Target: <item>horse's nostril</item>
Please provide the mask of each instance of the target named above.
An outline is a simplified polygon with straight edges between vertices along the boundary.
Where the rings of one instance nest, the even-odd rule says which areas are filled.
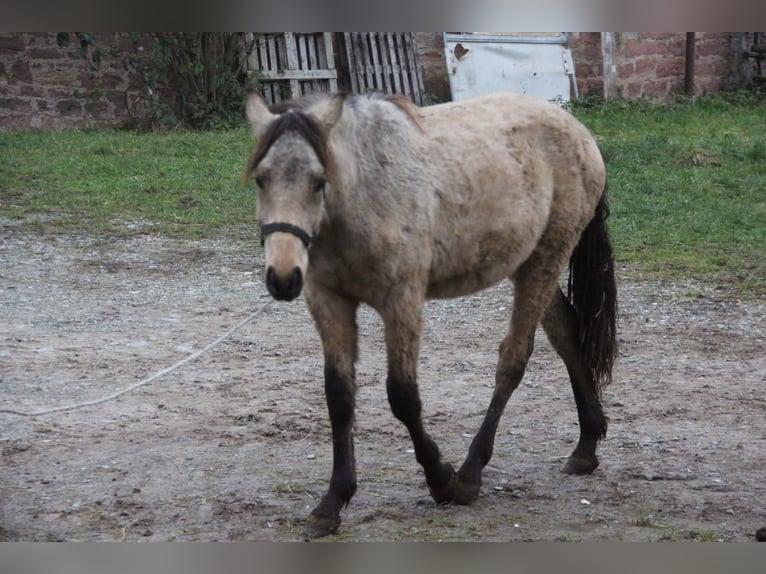
[[[295,267],[292,272],[286,277],[279,278],[274,268],[271,266],[267,269],[266,276],[266,285],[270,293],[275,299],[289,301],[295,299],[301,292],[303,283],[302,272],[299,267]]]
[[[292,289],[298,292],[302,289],[302,272],[299,267],[295,267],[292,274],[290,284]]]

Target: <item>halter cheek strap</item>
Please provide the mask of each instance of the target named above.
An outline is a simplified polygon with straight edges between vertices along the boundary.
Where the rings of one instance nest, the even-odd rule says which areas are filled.
[[[263,246],[266,236],[275,232],[282,232],[289,233],[299,238],[303,243],[307,250],[312,243],[313,237],[301,228],[289,223],[278,222],[261,225],[261,245]]]

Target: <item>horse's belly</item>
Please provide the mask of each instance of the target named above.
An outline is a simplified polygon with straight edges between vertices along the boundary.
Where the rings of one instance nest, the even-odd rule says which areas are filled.
[[[455,236],[447,243],[437,243],[434,247],[434,257],[430,271],[427,292],[428,298],[449,298],[470,294],[489,287],[512,275],[516,270],[529,256],[537,240],[516,241],[505,233],[488,233],[481,236],[478,241],[462,241]]]
[[[430,282],[427,291],[427,297],[430,299],[441,298],[452,298],[474,293],[496,284],[508,276],[508,270],[500,266],[490,268],[481,269],[468,274],[454,276]]]
[[[549,215],[551,193],[543,188],[537,195],[511,197],[503,194],[495,194],[495,200],[481,206],[479,201],[472,202],[473,209],[465,211],[458,216],[442,218],[435,227],[427,293],[428,298],[448,298],[472,293],[491,286],[512,275],[531,255],[544,232]],[[512,207],[503,204],[510,203]]]

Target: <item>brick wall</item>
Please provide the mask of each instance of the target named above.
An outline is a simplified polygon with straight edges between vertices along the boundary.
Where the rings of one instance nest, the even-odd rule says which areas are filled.
[[[647,98],[665,101],[684,92],[686,33],[616,33],[614,60],[616,67],[617,89],[620,96],[628,99]],[[713,33],[697,32],[696,37],[695,78],[695,95],[702,95],[736,87],[733,77],[737,65],[733,46],[733,33]],[[600,33],[570,33],[570,47],[572,51],[580,95],[603,95],[603,72]]]
[[[72,33],[68,45],[59,47],[55,33],[0,33],[0,130],[36,129],[107,128],[121,126],[141,119],[142,108],[140,104],[141,82],[122,68],[122,57],[105,57],[96,76],[89,69],[89,62],[78,54],[79,43]],[[685,33],[616,33],[615,58],[618,91],[622,97],[667,100],[684,91]],[[695,92],[699,95],[736,87],[737,59],[733,48],[740,33],[697,33],[695,68]],[[600,33],[570,33],[570,46],[573,53],[579,93],[584,96],[603,94],[603,65]],[[442,33],[417,33],[416,38],[427,95],[431,101],[447,101],[450,96]],[[134,46],[126,33],[97,34],[97,45],[107,47],[113,45],[124,51],[134,50]]]
[[[122,66],[122,58],[105,55],[95,75],[89,69],[89,60],[78,54],[79,42],[72,32],[67,45],[59,46],[56,33],[5,33],[0,33],[0,130],[33,129],[109,128],[122,126],[135,119],[140,110],[139,97],[141,86],[139,78],[130,75]],[[125,33],[96,34],[97,45],[106,48],[114,45],[124,54],[134,50],[134,44]]]

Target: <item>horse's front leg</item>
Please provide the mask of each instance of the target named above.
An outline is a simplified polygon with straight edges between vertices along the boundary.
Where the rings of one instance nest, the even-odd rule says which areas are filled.
[[[437,503],[452,501],[455,482],[455,473],[451,464],[441,462],[441,455],[437,445],[424,429],[421,414],[422,409],[417,382],[417,365],[422,329],[422,301],[410,302],[404,300],[381,313],[384,321],[388,363],[388,369],[386,385],[388,400],[393,413],[407,428],[412,439],[417,461],[422,465],[431,495]]]
[[[341,523],[340,509],[348,504],[355,492],[357,484],[353,440],[353,423],[356,391],[354,366],[358,353],[356,314],[358,303],[329,293],[314,289],[307,289],[306,300],[322,340],[325,360],[324,371],[324,385],[332,432],[333,450],[333,467],[328,490],[321,501],[311,513],[305,525],[303,533],[308,538],[317,538],[335,532]]]

